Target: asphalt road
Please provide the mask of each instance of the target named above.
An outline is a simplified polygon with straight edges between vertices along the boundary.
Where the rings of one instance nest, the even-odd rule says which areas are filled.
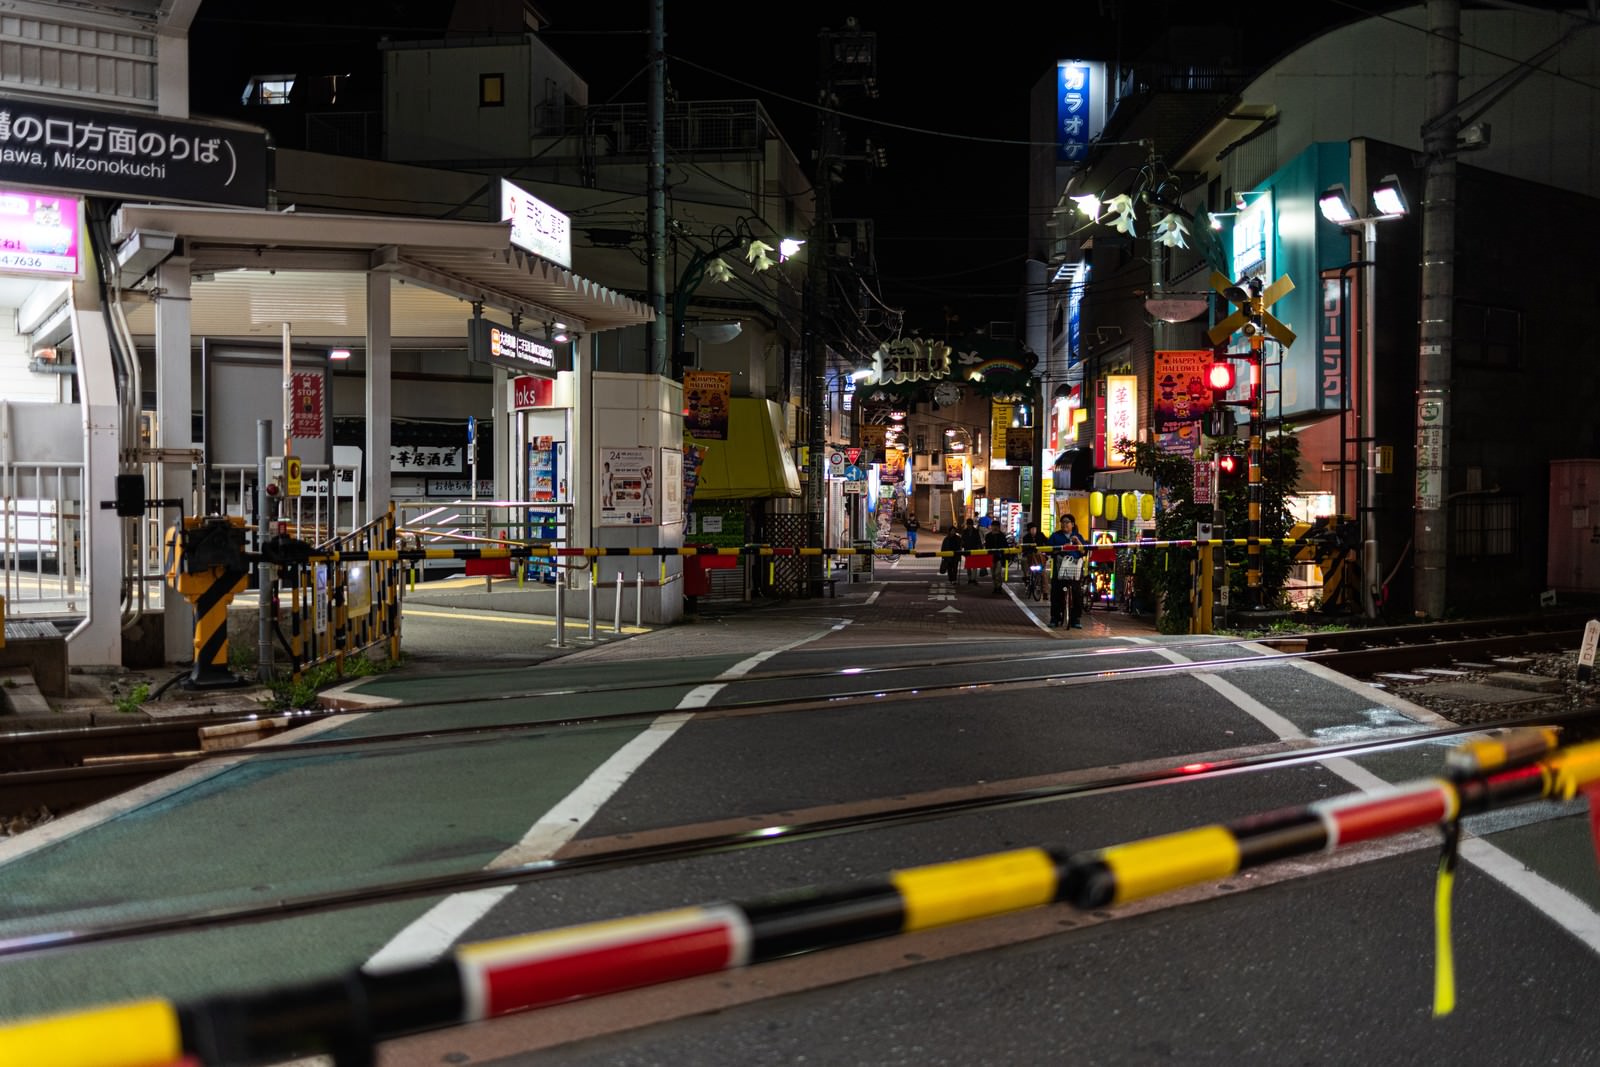
[[[440,627],[439,644],[359,689],[408,707],[328,725],[304,736],[351,740],[434,731],[404,743],[314,752],[197,770],[56,825],[49,835],[0,842],[0,939],[293,900],[312,894],[516,864],[657,838],[881,813],[897,805],[1193,764],[1225,756],[1422,732],[1428,713],[1266,650],[1097,629],[1074,641],[1041,630],[1020,604],[929,584],[913,573],[834,599],[738,613],[561,655],[533,651],[538,624],[445,605],[406,623],[415,648],[423,625]],[[381,1063],[629,1064],[1170,1062],[1594,1062],[1586,1025],[1600,982],[1600,890],[1582,808],[1549,807],[1471,820],[1454,902],[1459,1010],[1431,1020],[1434,839],[1422,832],[1322,858],[1289,861],[1146,902],[1089,914],[1060,905],[394,1042]],[[0,958],[0,1019],[154,993],[179,999],[325,978],[351,967],[429,957],[456,944],[675,907],[856,882],[896,869],[1038,844],[1081,851],[1437,773],[1445,749],[1430,747],[1185,780],[747,847],[615,870],[532,878],[522,885]],[[504,726],[575,722],[552,731]]]

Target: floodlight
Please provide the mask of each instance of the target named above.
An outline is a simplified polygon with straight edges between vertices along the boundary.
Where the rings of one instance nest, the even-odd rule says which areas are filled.
[[[1335,185],[1321,194],[1318,199],[1319,210],[1323,217],[1331,222],[1342,225],[1355,221],[1358,216],[1343,186]]]

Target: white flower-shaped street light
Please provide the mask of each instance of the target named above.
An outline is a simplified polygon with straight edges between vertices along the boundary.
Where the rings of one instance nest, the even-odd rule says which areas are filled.
[[[1132,236],[1136,236],[1135,225],[1136,217],[1133,205],[1133,198],[1127,194],[1120,194],[1105,202],[1107,215],[1113,215],[1117,217],[1108,219],[1108,223],[1119,232]]]
[[[1188,230],[1185,224],[1179,215],[1169,212],[1156,224],[1154,238],[1159,243],[1168,247],[1187,248],[1186,238]]]

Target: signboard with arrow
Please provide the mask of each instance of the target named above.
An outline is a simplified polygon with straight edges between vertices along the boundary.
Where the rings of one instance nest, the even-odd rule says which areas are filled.
[[[1281,276],[1270,285],[1264,286],[1261,277],[1241,279],[1239,283],[1232,283],[1218,271],[1210,275],[1211,287],[1236,307],[1233,312],[1207,331],[1213,345],[1223,345],[1234,332],[1242,330],[1251,340],[1252,347],[1258,347],[1263,335],[1271,337],[1287,348],[1293,344],[1297,334],[1267,311],[1267,307],[1296,288],[1288,275]]]

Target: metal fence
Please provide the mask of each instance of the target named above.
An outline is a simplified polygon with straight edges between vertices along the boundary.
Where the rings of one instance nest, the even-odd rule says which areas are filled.
[[[393,560],[374,560],[321,562],[281,569],[274,577],[271,596],[262,603],[279,602],[278,625],[288,627],[282,637],[290,652],[292,677],[297,680],[309,669],[325,663],[335,663],[344,674],[345,659],[383,644],[388,659],[397,661],[400,649],[400,593],[403,564]],[[392,504],[385,515],[353,531],[316,545],[316,554],[392,552],[398,544],[395,510]]]

